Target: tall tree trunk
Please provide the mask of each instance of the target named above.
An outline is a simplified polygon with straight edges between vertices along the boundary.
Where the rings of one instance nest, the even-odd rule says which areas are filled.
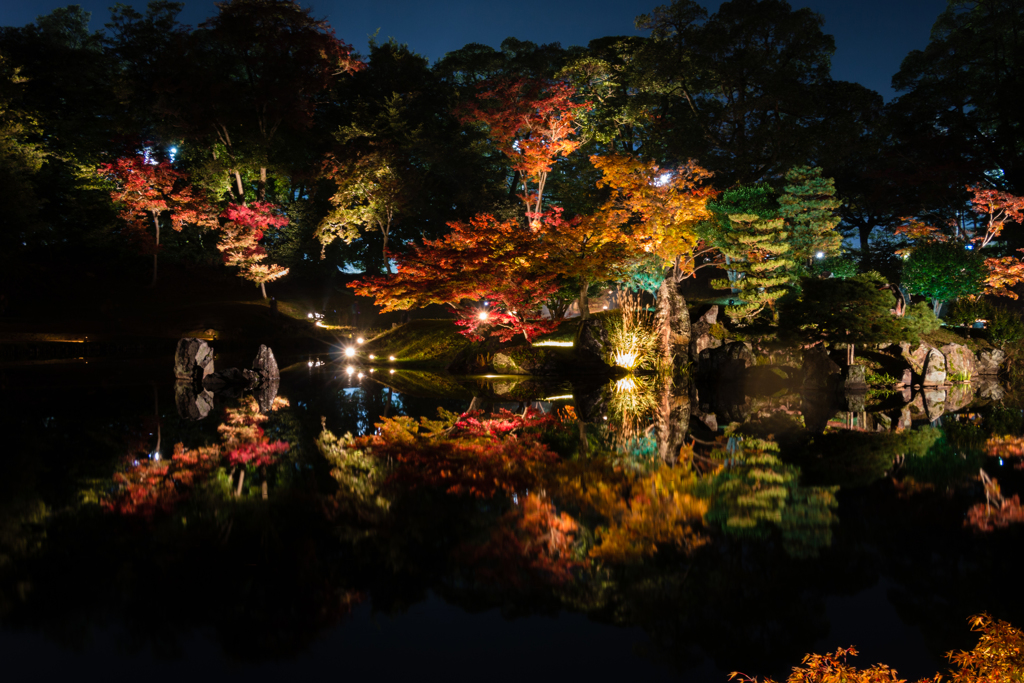
[[[235,493],[235,497],[239,498],[241,494],[245,475],[245,471],[243,467],[240,470],[238,484]]]
[[[390,266],[388,254],[388,246],[389,230],[382,230],[383,238],[383,255],[386,272],[390,276],[392,273]]]
[[[675,277],[670,275],[662,283],[658,292],[655,324],[659,339],[659,354],[665,367],[680,363],[685,363],[689,359],[690,325],[690,318],[684,297],[679,294]]]
[[[233,173],[235,177],[236,185],[236,190],[239,203],[240,202],[244,201],[244,193],[242,181],[240,173],[238,170],[234,170]]]
[[[157,282],[158,270],[158,254],[160,242],[160,227],[158,213],[156,212],[151,212],[155,228],[155,247],[153,257],[153,272],[151,286],[155,287]]]
[[[261,281],[260,286],[262,295],[265,301],[268,297],[265,288],[265,283]]]
[[[265,201],[266,192],[267,176],[267,171],[266,167],[260,167],[260,179],[259,186],[257,190],[257,197],[259,201]]]
[[[590,318],[588,292],[589,286],[589,282],[584,279],[581,283],[579,298],[579,302],[580,316],[581,320],[586,320]]]

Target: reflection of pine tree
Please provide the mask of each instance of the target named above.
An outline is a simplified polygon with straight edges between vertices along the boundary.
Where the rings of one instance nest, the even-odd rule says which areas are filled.
[[[773,525],[781,529],[785,549],[794,557],[807,557],[816,555],[818,549],[830,545],[831,539],[830,527],[835,518],[833,512],[837,502],[834,495],[838,487],[799,487],[800,468],[782,462],[777,455],[779,448],[777,442],[748,438],[731,442],[730,450],[715,453],[725,461],[713,479],[711,509],[707,516],[708,521],[720,525],[725,532],[742,536],[765,537]]]

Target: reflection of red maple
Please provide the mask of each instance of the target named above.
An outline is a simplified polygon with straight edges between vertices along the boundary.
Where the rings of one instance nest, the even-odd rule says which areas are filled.
[[[409,417],[386,419],[378,425],[378,434],[356,439],[356,447],[370,450],[375,458],[398,465],[385,483],[416,487],[421,486],[442,487],[450,494],[467,494],[479,497],[491,497],[499,493],[511,494],[531,488],[537,483],[540,468],[556,461],[558,457],[539,440],[537,432],[546,426],[555,424],[555,417],[529,412],[522,416],[503,410],[491,418],[483,418],[480,412],[465,413],[444,436],[419,434],[419,425]]]
[[[557,513],[553,505],[537,494],[529,494],[519,499],[519,504],[504,515],[486,543],[479,547],[463,549],[462,556],[476,568],[477,575],[483,580],[519,588],[526,582],[560,585],[573,579],[573,571],[586,566],[588,562],[574,559],[573,551],[578,525],[567,513]]]
[[[221,453],[219,446],[204,447],[197,449],[187,449],[180,443],[175,446],[173,455],[169,461],[144,461],[135,466],[134,461],[125,472],[114,474],[113,481],[120,489],[117,495],[102,502],[104,509],[121,514],[149,518],[157,512],[168,512],[181,500],[187,496],[189,490],[197,480],[204,478],[220,465]]]
[[[289,444],[281,441],[270,442],[259,425],[269,418],[260,412],[256,399],[246,396],[238,409],[228,409],[225,423],[218,427],[223,444],[187,450],[181,442],[175,446],[173,455],[169,460],[141,461],[129,460],[125,471],[114,475],[113,480],[118,492],[103,501],[102,505],[106,510],[120,514],[150,518],[157,512],[170,512],[179,502],[187,497],[193,486],[207,478],[225,462],[233,466],[265,467],[276,462],[278,456],[289,450]],[[279,397],[274,400],[273,410],[288,405],[286,399]]]

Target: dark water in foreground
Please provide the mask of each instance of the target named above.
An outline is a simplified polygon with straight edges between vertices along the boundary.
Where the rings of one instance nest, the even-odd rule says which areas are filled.
[[[992,436],[1022,435],[1021,410],[982,398],[932,421],[889,397],[888,414],[839,413],[807,430],[823,399],[786,395],[735,400],[715,418],[743,423],[747,437],[727,439],[689,388],[667,392],[652,386],[508,385],[482,378],[462,381],[381,370],[347,373],[342,363],[311,367],[306,358],[283,371],[279,395],[289,400],[262,424],[267,439],[292,446],[263,468],[250,466],[237,499],[237,468],[222,460],[191,478],[159,479],[161,507],[145,515],[141,499],[127,502],[124,482],[153,465],[158,444],[164,463],[178,441],[190,449],[223,442],[218,428],[245,400],[219,398],[204,421],[184,421],[177,414],[170,361],[44,363],[0,368],[0,670],[7,681],[98,672],[117,678],[180,679],[185,676],[267,679],[306,675],[393,679],[443,675],[454,680],[640,676],[647,680],[725,681],[729,671],[781,677],[807,653],[856,644],[862,665],[885,661],[910,680],[945,669],[945,652],[975,644],[965,619],[982,611],[1024,626],[1024,591],[1018,581],[1022,534],[1014,523],[984,533],[964,523],[986,498],[977,470],[996,476],[1006,499],[1024,489],[1012,446],[990,458]],[[476,396],[475,407],[521,413],[531,407],[551,415],[540,438],[559,454],[544,461],[498,459],[475,490],[449,488],[460,475],[432,460],[376,462],[339,484],[315,442],[323,433],[371,435],[382,416],[436,417],[438,406],[459,414]]]

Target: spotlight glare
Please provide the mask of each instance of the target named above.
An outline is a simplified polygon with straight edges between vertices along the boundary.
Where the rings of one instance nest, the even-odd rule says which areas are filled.
[[[356,351],[354,347],[347,347],[344,351],[345,356],[350,358],[355,356]]]

